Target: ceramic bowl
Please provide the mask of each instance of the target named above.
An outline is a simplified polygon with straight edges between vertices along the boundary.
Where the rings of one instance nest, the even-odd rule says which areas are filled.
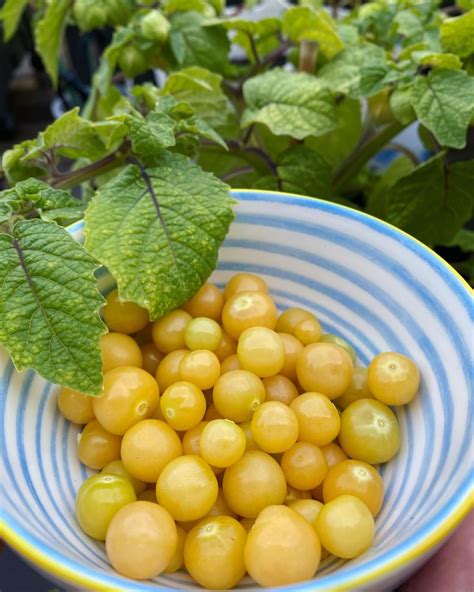
[[[379,351],[394,350],[413,357],[420,367],[422,378],[421,392],[411,404],[396,410],[401,427],[402,445],[398,456],[380,468],[387,489],[383,509],[376,521],[377,532],[374,546],[359,558],[346,562],[331,557],[324,561],[314,580],[291,586],[291,590],[392,590],[429,557],[469,510],[472,491],[472,408],[471,377],[472,302],[469,287],[444,261],[416,240],[385,223],[348,208],[318,200],[279,193],[252,191],[235,191],[237,217],[220,251],[219,266],[211,279],[221,286],[237,270],[260,274],[267,281],[280,309],[299,305],[315,312],[325,331],[336,333],[350,341],[357,351],[358,364],[365,365]],[[9,544],[52,579],[74,589],[142,591],[197,587],[184,572],[161,576],[152,581],[135,582],[118,576],[107,563],[103,545],[87,537],[76,525],[73,508],[76,491],[89,473],[77,460],[76,441],[79,428],[68,423],[57,413],[55,387],[32,372],[16,373],[4,350],[0,352],[0,415],[2,535]],[[80,241],[83,231],[82,222],[71,227],[72,234]],[[104,291],[111,288],[111,278],[103,272],[100,282]],[[251,589],[257,586],[247,577],[237,589]]]

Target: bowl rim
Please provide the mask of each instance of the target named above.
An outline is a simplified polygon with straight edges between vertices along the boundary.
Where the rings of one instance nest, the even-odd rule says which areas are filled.
[[[374,566],[369,572],[358,575],[348,573],[332,590],[353,589],[358,586],[369,584],[389,575],[398,568],[413,562],[439,544],[461,521],[473,506],[474,498],[473,470],[471,470],[453,498],[421,529],[403,543],[403,547],[395,556],[386,558],[382,555],[377,561],[378,565]],[[462,276],[441,257],[419,240],[400,229],[371,215],[341,204],[307,196],[277,191],[248,189],[231,189],[231,195],[239,200],[246,201],[264,201],[298,205],[311,208],[324,210],[331,213],[342,213],[347,217],[363,223],[371,228],[399,241],[410,247],[419,255],[424,255],[425,260],[438,272],[442,274],[445,280],[465,297],[472,299],[472,289]],[[83,574],[75,568],[58,562],[32,542],[29,534],[13,520],[12,526],[7,523],[4,517],[0,515],[0,536],[14,549],[39,568],[58,578],[96,590],[118,590],[105,582],[102,578]],[[281,588],[295,590],[311,590],[314,580]],[[67,227],[70,232],[77,231],[85,223],[81,220]],[[157,590],[166,588],[159,586]]]

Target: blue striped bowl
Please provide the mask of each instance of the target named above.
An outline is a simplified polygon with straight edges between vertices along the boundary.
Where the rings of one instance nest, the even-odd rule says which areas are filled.
[[[381,469],[386,488],[386,502],[377,522],[377,534],[374,547],[356,560],[348,562],[327,558],[314,580],[290,587],[294,590],[389,590],[413,572],[437,547],[468,511],[472,492],[472,425],[471,372],[472,304],[470,290],[448,265],[417,241],[390,226],[358,212],[322,201],[271,192],[235,191],[237,218],[220,252],[219,267],[211,279],[221,286],[236,271],[244,270],[264,276],[281,310],[289,306],[302,306],[315,311],[325,330],[340,334],[355,346],[360,364],[366,364],[378,351],[395,350],[413,357],[422,369],[422,388],[419,396],[410,406],[397,410],[402,432],[402,446],[398,456]],[[62,419],[58,413],[54,394],[58,389],[31,372],[16,373],[5,352],[0,352],[0,413],[2,512],[3,537],[49,577],[80,589],[137,591],[196,587],[184,573],[164,575],[151,582],[132,582],[117,575],[108,565],[103,546],[84,535],[75,522],[73,510],[76,491],[89,472],[80,465],[75,452],[78,429]],[[70,228],[76,239],[82,239],[82,222]],[[103,274],[99,281],[105,291],[111,287],[111,278]],[[245,579],[239,588],[254,588],[251,581]]]

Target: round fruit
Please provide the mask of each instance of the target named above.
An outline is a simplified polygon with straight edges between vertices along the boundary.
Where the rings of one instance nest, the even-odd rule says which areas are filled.
[[[286,585],[310,579],[314,576],[319,564],[321,552],[320,544],[314,528],[301,516],[293,510],[285,506],[272,506],[262,511],[248,535],[244,555],[246,569],[251,577],[261,586],[272,587]]]
[[[179,368],[181,380],[192,383],[200,389],[204,390],[212,388],[219,378],[221,371],[221,367],[218,358],[212,351],[206,350],[197,350],[187,353],[182,359]]]
[[[164,43],[168,37],[169,31],[171,25],[164,15],[159,10],[152,10],[140,22],[142,35],[147,39],[160,43]]]
[[[183,454],[188,455],[194,455],[201,456],[201,449],[200,445],[201,439],[201,435],[204,428],[208,423],[208,421],[202,421],[192,428],[187,430],[182,439]]]
[[[140,347],[141,351],[143,363],[142,366],[144,370],[148,372],[153,376],[156,374],[159,364],[164,357],[164,356],[157,348],[153,342],[147,342]]]
[[[83,483],[77,494],[75,508],[76,517],[82,530],[94,539],[105,541],[107,530],[112,519],[121,508],[130,503],[136,501],[136,496],[133,486],[127,478],[116,474],[98,474],[90,477]]]
[[[191,350],[208,350],[212,351],[218,348],[222,337],[222,330],[219,324],[215,321],[209,318],[203,317],[198,317],[191,320],[186,327],[184,334],[184,340],[187,348]]]
[[[275,401],[265,402],[258,407],[253,416],[251,422],[251,428],[254,439],[258,446],[263,450],[270,453],[277,453],[286,451],[293,446],[298,438],[298,421],[296,415],[288,406],[283,403]]]
[[[74,17],[79,28],[84,32],[99,28],[102,28],[106,25],[108,16],[106,8],[100,4],[98,4],[93,0],[77,0],[74,2],[73,13]]]
[[[208,464],[200,457],[193,455],[184,455],[170,462],[162,471],[157,482],[156,491],[158,503],[168,510],[175,520],[186,522],[203,517],[212,507],[217,499],[218,491],[217,479]]]
[[[64,417],[70,421],[77,424],[85,424],[94,419],[93,402],[93,397],[81,393],[63,386],[59,393],[57,402],[59,410]]]
[[[204,417],[206,410],[206,400],[201,390],[196,386],[189,382],[181,381],[173,384],[166,389],[160,400],[160,405],[161,411],[167,422],[173,429],[183,431],[188,430],[197,425]]]
[[[186,311],[177,309],[166,314],[160,319],[153,323],[152,334],[153,340],[158,349],[165,354],[177,350],[186,348],[184,337],[185,330],[192,318]]]
[[[181,361],[186,354],[190,351],[186,349],[180,349],[170,353],[163,358],[159,364],[156,373],[156,379],[158,383],[161,394],[172,384],[181,380],[180,375],[180,365]]]
[[[163,468],[170,462],[182,454],[182,447],[180,439],[174,430],[164,422],[156,419],[148,419],[140,422],[127,431],[123,439],[121,449],[121,456],[127,470],[136,478],[149,483],[156,482]]]
[[[374,519],[367,507],[360,499],[351,495],[341,495],[323,506],[317,518],[316,529],[323,547],[336,556],[346,559],[354,558],[366,551],[372,544],[375,533]]]
[[[341,427],[339,435],[339,441],[342,448],[350,458],[360,460],[370,464],[379,464],[387,461],[398,452],[400,445],[400,432],[397,418],[390,408],[375,399],[361,399],[349,405],[343,412],[341,418]]]
[[[223,309],[222,316],[223,325],[226,332],[235,339],[238,339],[245,329],[252,327],[265,327],[270,329],[274,329],[276,324],[277,312],[275,304],[269,295],[263,292],[255,291],[247,291],[245,292],[238,292],[229,298],[225,304]]]
[[[136,494],[138,495],[145,490],[146,486],[145,482],[139,480],[132,476],[127,470],[122,460],[115,460],[108,464],[102,469],[101,474],[110,474],[119,475],[129,480],[134,489]]]
[[[382,506],[384,494],[384,485],[382,479],[376,469],[370,465],[361,461],[353,460],[346,460],[331,468],[324,481],[323,490],[324,503],[326,503],[341,495],[352,495],[359,498],[369,509],[373,516],[378,514]]]
[[[114,569],[124,576],[140,580],[152,578],[163,572],[169,565],[174,555],[178,542],[177,530],[174,521],[168,512],[157,504],[145,501],[137,501],[122,508],[114,517],[107,532],[106,543],[106,550],[108,558]]]
[[[298,391],[290,379],[280,374],[273,376],[264,378],[263,382],[265,390],[265,401],[277,401],[289,405],[298,395]]]
[[[237,342],[224,331],[223,330],[220,342],[218,346],[214,351],[215,354],[221,362],[232,354],[236,354],[237,348]]]
[[[285,359],[285,353],[282,339],[278,334],[270,329],[263,327],[251,327],[242,332],[239,338],[237,349],[237,353],[241,367],[246,370],[250,371],[260,377],[265,377],[275,375],[282,369]]]
[[[245,573],[244,556],[244,550],[247,534],[243,526],[234,518],[222,515],[210,517],[203,520],[188,533],[185,544],[184,553],[184,561],[186,568],[192,577],[203,587],[214,590],[226,590],[233,587],[241,580]]]
[[[251,421],[247,421],[240,424],[240,427],[244,433],[246,440],[246,450],[259,450],[259,448],[254,439],[251,429]]]
[[[327,444],[337,437],[340,427],[340,418],[337,409],[327,396],[314,392],[307,392],[297,397],[290,405],[297,418],[299,426],[299,440],[312,443],[321,446]]]
[[[280,374],[288,378],[292,381],[295,382],[297,378],[296,373],[296,367],[297,359],[300,353],[304,348],[303,344],[295,337],[288,333],[279,333],[280,336],[283,342],[285,354],[285,359],[283,367],[280,371]]]
[[[387,405],[403,405],[409,403],[415,396],[419,388],[420,380],[420,374],[417,365],[409,358],[401,354],[390,352],[377,354],[372,360],[368,369],[367,384],[370,391],[376,399]]]
[[[121,437],[105,430],[95,418],[87,424],[79,437],[78,444],[78,456],[80,461],[89,468],[96,469],[101,469],[109,463],[120,458]]]
[[[354,401],[365,398],[373,398],[373,397],[369,390],[367,381],[368,369],[361,367],[354,367],[351,383],[345,393],[334,401],[339,408],[343,410]]]
[[[316,320],[315,316],[308,311],[301,308],[295,307],[291,307],[284,311],[278,318],[276,327],[276,331],[294,335],[294,331],[296,326],[301,322],[305,320]]]
[[[95,416],[104,428],[110,432],[122,436],[127,430],[138,422],[151,416],[154,412],[158,404],[159,390],[157,382],[149,373],[142,369],[129,366],[125,366],[112,369],[104,375],[103,395],[95,398],[93,403]]]
[[[246,451],[240,460],[225,471],[223,482],[223,490],[225,498],[230,508],[238,515],[249,518],[255,518],[266,506],[283,503],[287,492],[284,474],[276,461],[269,455],[261,451]]]
[[[316,318],[310,319],[311,318],[300,321],[294,328],[294,336],[305,346],[310,344],[315,343],[319,340],[321,333],[321,327],[319,323]]]
[[[205,283],[188,302],[181,307],[193,317],[206,317],[214,320],[219,321],[224,303],[224,297],[222,291],[214,285],[210,283]]]
[[[127,335],[113,332],[101,336],[100,345],[102,354],[103,370],[104,374],[110,370],[122,366],[132,366],[141,368],[143,363],[142,354],[138,345],[133,338]]]
[[[307,391],[313,391],[322,393],[331,399],[336,398],[344,393],[349,387],[351,383],[352,373],[353,368],[352,361],[346,351],[335,345],[323,343],[314,343],[305,347],[298,358],[296,367],[298,380],[303,388]]]
[[[180,569],[184,564],[184,548],[186,536],[186,532],[181,526],[176,526],[177,534],[178,539],[176,549],[167,567],[164,571],[164,573],[173,573]]]
[[[248,273],[239,273],[230,278],[226,285],[224,293],[225,300],[228,300],[230,297],[239,292],[249,292],[256,291],[268,293],[268,287],[265,281],[258,276]]]
[[[127,334],[138,332],[145,327],[148,323],[149,318],[148,311],[144,309],[132,302],[121,301],[117,290],[116,289],[109,293],[106,299],[106,304],[102,310],[102,316],[110,331]]]
[[[225,419],[217,419],[209,422],[205,426],[201,434],[200,445],[200,452],[203,459],[211,465],[218,467],[228,467],[232,465],[240,459],[245,451],[246,447],[246,438],[242,429],[232,421]]]
[[[324,334],[320,336],[319,341],[325,343],[336,345],[345,349],[351,358],[354,365],[357,358],[354,348],[345,340],[339,336],[333,334],[329,334]]]
[[[328,472],[328,467],[326,459],[323,453],[319,447],[313,444],[306,442],[297,442],[295,445],[284,453],[281,462],[281,467],[285,476],[287,483],[293,487],[300,490],[309,490],[314,488],[318,485],[323,482]]]
[[[265,390],[261,379],[246,370],[235,370],[226,373],[219,378],[214,387],[213,392],[213,402],[219,412],[226,418],[238,422],[248,421],[260,404],[264,402],[265,396]]]
[[[147,58],[144,52],[138,47],[134,45],[127,45],[122,48],[118,57],[118,65],[126,78],[132,78],[146,71],[149,66]]]
[[[221,362],[221,366],[220,373],[221,375],[233,370],[241,369],[240,363],[237,354],[232,354],[226,358]]]

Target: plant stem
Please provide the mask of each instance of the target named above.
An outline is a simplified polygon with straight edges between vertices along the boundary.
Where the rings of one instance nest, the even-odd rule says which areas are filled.
[[[51,177],[47,180],[51,185],[57,188],[68,189],[81,184],[82,183],[99,175],[109,171],[121,165],[123,162],[124,155],[118,151],[95,162],[76,170],[71,171],[67,173],[61,173],[60,175]]]
[[[257,49],[256,42],[254,37],[251,33],[247,33],[249,40],[252,53],[255,62],[256,68],[260,68],[261,64],[261,60]]]
[[[415,154],[409,149],[407,147],[396,142],[391,142],[386,145],[387,149],[392,149],[397,151],[403,154],[413,162],[416,167],[419,163],[419,161]]]
[[[409,124],[403,124],[397,121],[395,121],[386,126],[379,132],[362,144],[358,146],[355,150],[336,170],[333,177],[333,189],[337,194],[342,190],[349,180],[357,174],[361,168],[395,136],[403,130]]]
[[[315,67],[318,54],[319,45],[315,41],[303,40],[300,45],[299,62],[298,67],[299,71],[314,74]]]

